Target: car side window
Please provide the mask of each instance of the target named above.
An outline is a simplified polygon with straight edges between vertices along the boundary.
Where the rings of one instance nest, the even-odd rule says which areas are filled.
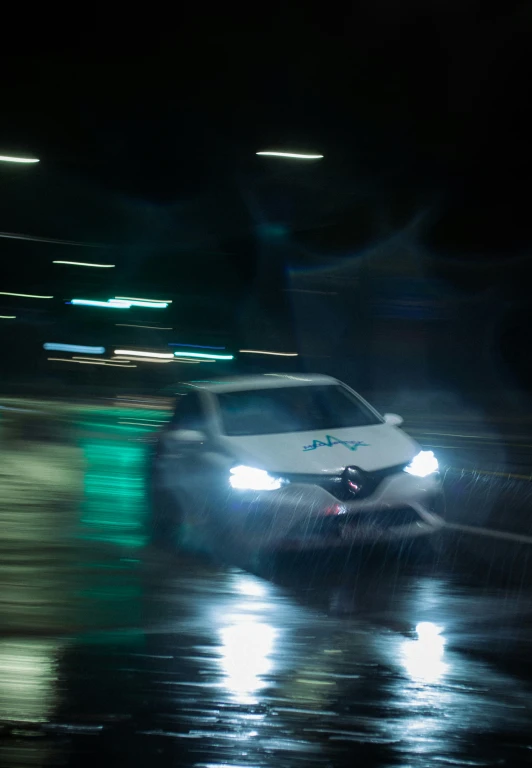
[[[207,427],[207,423],[202,403],[197,392],[192,392],[179,396],[171,423],[171,429],[181,429],[206,431]]]

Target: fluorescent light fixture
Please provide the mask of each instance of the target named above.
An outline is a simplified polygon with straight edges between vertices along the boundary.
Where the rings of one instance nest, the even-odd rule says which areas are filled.
[[[130,309],[130,304],[126,302],[119,302],[113,303],[101,301],[84,299],[72,299],[70,303],[76,305],[91,306],[108,308],[119,309]]]
[[[150,352],[130,350],[118,349],[113,351],[115,355],[123,355],[135,357],[157,358],[160,359],[168,359],[172,360],[174,356],[172,353],[164,353]]]
[[[31,298],[44,299],[51,299],[55,298],[53,296],[43,295],[24,294],[20,293],[4,292],[0,292],[0,295],[6,295],[11,296]]]
[[[5,162],[9,162],[27,164],[31,164],[40,162],[40,160],[36,158],[24,158],[9,156],[0,155],[0,161]]]
[[[119,299],[133,302],[136,301],[164,304],[169,304],[173,302],[170,300],[164,300],[150,299],[135,297],[116,296],[115,299]]]
[[[298,356],[298,353],[285,353],[281,352],[260,350],[246,349],[239,350],[240,353],[253,354],[271,355],[278,356],[286,356],[291,357]]]
[[[169,343],[168,346],[174,346],[190,348],[206,349],[219,350],[223,350],[226,348],[222,346],[211,346],[192,344],[173,343]]]
[[[55,343],[44,343],[43,348],[48,351],[53,351],[74,352],[90,354],[105,354],[105,347],[91,346],[84,346]]]
[[[320,159],[324,157],[323,155],[319,154],[293,153],[289,152],[271,151],[262,151],[256,153],[256,155],[265,156],[269,156],[284,157],[300,159]]]
[[[196,358],[200,358],[206,360],[230,360],[234,359],[234,355],[225,355],[209,353],[183,352],[179,351],[174,353],[175,357],[185,358],[187,357]]]
[[[15,316],[6,316],[0,315],[0,319],[14,319],[17,317]]]
[[[104,268],[113,268],[116,266],[113,264],[104,264],[88,263],[69,261],[56,260],[52,263],[57,264],[70,265],[87,267]]]

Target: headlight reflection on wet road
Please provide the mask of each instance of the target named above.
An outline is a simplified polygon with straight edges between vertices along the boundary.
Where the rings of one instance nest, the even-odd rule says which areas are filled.
[[[430,684],[438,683],[448,670],[448,664],[443,661],[444,655],[445,640],[442,634],[442,628],[430,622],[421,622],[416,625],[417,640],[405,640],[401,648],[401,660],[409,676],[415,681]]]
[[[231,611],[222,618],[218,632],[220,639],[220,665],[223,676],[223,684],[232,699],[240,704],[258,704],[258,693],[268,685],[266,677],[274,671],[274,663],[272,657],[278,632],[266,619],[264,608],[269,604],[268,595],[268,584],[251,575],[238,573],[233,576],[232,583],[234,590],[242,596],[232,607]]]
[[[273,663],[270,657],[273,650],[276,633],[275,629],[269,625],[248,618],[239,623],[220,629],[222,655],[220,663],[225,676],[225,685],[234,699],[241,704],[253,704],[258,703],[257,693],[269,684],[264,678],[273,670]]]

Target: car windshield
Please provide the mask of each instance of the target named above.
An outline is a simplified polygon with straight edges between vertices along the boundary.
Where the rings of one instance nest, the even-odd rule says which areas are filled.
[[[308,386],[279,387],[256,390],[237,391],[217,394],[224,432],[227,436],[270,434],[364,426],[382,423],[380,418],[355,395],[343,386],[337,385],[314,385]]]

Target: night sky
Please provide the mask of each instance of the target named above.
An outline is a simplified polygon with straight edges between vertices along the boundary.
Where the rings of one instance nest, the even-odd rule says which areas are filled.
[[[251,295],[282,323],[290,314],[283,291],[286,270],[330,259],[354,258],[380,239],[413,228],[427,259],[427,273],[446,284],[449,294],[475,297],[488,291],[498,309],[506,307],[498,338],[505,358],[524,388],[532,383],[521,353],[532,342],[528,289],[530,254],[531,119],[529,115],[531,9],[528,3],[452,2],[374,2],[337,7],[289,5],[234,15],[225,9],[184,17],[173,27],[158,18],[158,33],[139,38],[138,46],[123,32],[124,49],[80,35],[79,45],[46,50],[38,43],[3,59],[2,119],[0,125],[0,154],[33,155],[42,160],[37,167],[0,164],[0,231],[83,245],[2,239],[3,290],[55,295],[53,307],[41,301],[19,303],[0,296],[0,314],[17,313],[17,324],[2,327],[9,366],[22,370],[30,364],[20,349],[39,351],[42,340],[76,336],[76,343],[109,343],[109,326],[120,320],[93,312],[75,316],[62,301],[76,296],[103,298],[121,294],[173,298],[172,324],[189,340],[216,339],[233,346],[241,343],[234,323]],[[304,165],[255,157],[256,150],[278,148],[323,153],[322,162]],[[54,259],[116,263],[115,270],[75,270],[51,265]],[[291,249],[263,245],[278,227],[291,233]],[[295,340],[287,318],[286,343]]]

